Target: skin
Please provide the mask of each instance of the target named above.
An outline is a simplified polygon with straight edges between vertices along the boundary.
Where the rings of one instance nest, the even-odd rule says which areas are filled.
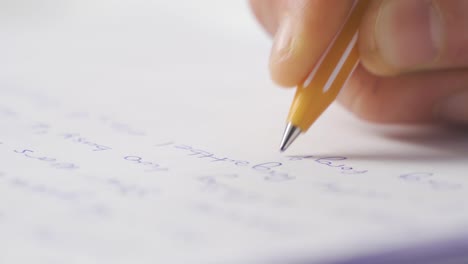
[[[446,123],[468,125],[468,0],[373,0],[362,21],[358,43],[362,62],[353,75],[339,97],[341,103],[358,116],[366,120],[383,123]],[[352,4],[352,0],[250,0],[251,7],[260,24],[274,37],[269,66],[272,78],[279,85],[285,87],[293,87],[304,81],[344,21]]]

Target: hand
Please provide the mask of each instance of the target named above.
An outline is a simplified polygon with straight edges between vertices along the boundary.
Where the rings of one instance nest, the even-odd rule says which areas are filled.
[[[377,122],[398,123],[444,122],[468,124],[468,0],[373,0],[362,22],[360,29],[359,47],[362,62],[339,97],[339,101],[356,114],[364,119]],[[297,85],[306,78],[344,21],[352,4],[352,0],[250,0],[254,13],[267,32],[275,36],[269,64],[272,79],[282,86],[289,87]]]

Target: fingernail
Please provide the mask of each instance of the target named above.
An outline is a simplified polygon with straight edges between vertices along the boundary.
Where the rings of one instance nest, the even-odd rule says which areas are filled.
[[[274,38],[272,50],[270,58],[270,63],[277,63],[285,60],[291,57],[294,53],[297,45],[298,33],[299,30],[294,22],[294,18],[290,15],[285,15],[282,20]]]
[[[451,123],[468,123],[468,90],[466,90],[455,94],[445,99],[440,103],[435,106],[435,114],[438,119],[441,119]]]
[[[384,2],[375,27],[376,45],[384,61],[397,69],[406,70],[416,70],[420,68],[425,68],[437,59],[442,43],[442,29],[441,18],[439,14],[438,9],[434,6],[433,1],[421,0],[393,0]]]

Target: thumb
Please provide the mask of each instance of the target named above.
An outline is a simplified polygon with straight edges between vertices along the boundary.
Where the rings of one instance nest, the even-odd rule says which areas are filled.
[[[378,75],[396,75],[406,73],[425,71],[444,71],[458,69],[466,69],[468,65],[468,0],[434,0],[430,1],[424,0],[379,0],[373,1],[362,24],[360,34],[360,50],[363,64],[370,71]]]

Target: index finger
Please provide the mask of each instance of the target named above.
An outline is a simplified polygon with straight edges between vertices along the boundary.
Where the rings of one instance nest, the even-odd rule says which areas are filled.
[[[349,0],[250,0],[251,5],[254,12],[261,24],[265,27],[267,31],[275,35],[269,63],[270,71],[273,80],[280,85],[287,87],[298,85],[305,80],[328,46],[343,24],[348,15],[354,1]]]

